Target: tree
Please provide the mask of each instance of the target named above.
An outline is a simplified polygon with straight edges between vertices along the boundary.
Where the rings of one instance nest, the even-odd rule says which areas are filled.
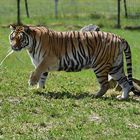
[[[58,15],[58,0],[54,0],[55,4],[55,7],[54,14],[57,19]]]
[[[121,27],[120,22],[120,0],[117,0],[118,4],[117,7],[118,5],[118,9],[117,22],[117,28],[120,28]]]
[[[17,25],[20,25],[21,24],[20,13],[20,0],[17,0]]]
[[[128,16],[127,11],[127,7],[126,0],[124,0],[124,4],[125,14],[126,19]]]
[[[20,25],[21,24],[21,20],[20,9],[20,2],[22,1],[18,0],[17,1],[17,25]],[[25,0],[25,4],[26,14],[29,19],[29,17],[28,4],[27,0]]]
[[[25,0],[25,4],[26,14],[28,18],[30,17],[29,14],[28,8],[28,4],[27,0]]]
[[[120,28],[121,27],[120,16],[120,10],[121,12],[120,5],[120,1],[122,0],[117,0],[117,4],[118,2],[117,6],[118,8],[116,9],[118,9],[117,22],[117,27]],[[124,3],[125,17],[127,18],[128,17],[127,10],[126,0],[123,1]]]

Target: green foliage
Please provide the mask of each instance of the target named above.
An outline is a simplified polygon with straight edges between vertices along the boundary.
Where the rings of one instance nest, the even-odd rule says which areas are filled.
[[[91,98],[93,94],[98,91],[98,84],[96,81],[94,73],[90,70],[83,71],[75,73],[55,72],[50,73],[44,90],[31,89],[28,85],[28,80],[30,72],[34,69],[26,52],[22,50],[22,52],[12,54],[4,63],[0,68],[0,139],[9,140],[13,139],[28,140],[48,140],[94,140],[92,139],[101,140],[110,139],[114,140],[127,139],[140,139],[140,109],[139,111],[140,102],[139,98],[130,97],[129,101],[119,101],[115,98],[119,93],[113,90],[109,90],[104,98],[98,99]],[[106,19],[105,16],[96,18],[94,14],[82,17],[65,17],[58,19],[41,16],[42,12],[40,14],[29,19],[24,16],[21,20],[26,24],[43,24],[55,30],[78,30],[83,26],[89,24],[96,24],[106,26],[106,28],[101,28],[101,30],[106,31],[113,32],[127,39],[132,49],[133,59],[133,67],[134,77],[140,78],[139,68],[140,64],[139,58],[140,46],[139,31],[126,31],[121,29],[119,30],[112,28],[115,22],[115,19]],[[0,17],[0,61],[4,58],[10,48],[8,40],[8,36],[11,31],[7,28],[3,28],[2,26],[16,21],[16,16],[15,11],[16,1],[8,0],[6,1],[0,1],[0,14],[3,13],[3,16]],[[35,3],[34,7],[30,6],[30,11],[36,11],[35,6],[38,7],[37,0],[31,0],[30,3]],[[128,19],[124,19],[125,25],[130,21],[135,24],[136,21]],[[44,4],[46,0],[41,0],[40,2]],[[9,12],[14,9],[14,12]]]

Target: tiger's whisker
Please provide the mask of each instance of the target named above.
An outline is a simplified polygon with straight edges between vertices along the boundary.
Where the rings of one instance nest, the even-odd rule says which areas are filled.
[[[0,63],[0,66],[2,66],[3,62],[15,51],[11,50],[8,50],[8,53]]]
[[[23,61],[17,56],[16,55],[16,59],[22,63],[25,64],[24,61]]]

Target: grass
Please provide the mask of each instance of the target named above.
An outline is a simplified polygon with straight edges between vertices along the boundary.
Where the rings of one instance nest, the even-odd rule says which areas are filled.
[[[26,52],[22,51],[14,54],[9,57],[0,68],[0,139],[7,140],[15,139],[18,140],[59,140],[101,140],[108,139],[112,140],[129,139],[140,140],[140,109],[139,111],[140,102],[139,98],[130,97],[129,101],[119,101],[115,98],[119,93],[113,90],[109,90],[103,99],[93,99],[92,96],[99,88],[94,73],[90,70],[83,71],[75,73],[55,72],[50,73],[46,84],[46,88],[41,91],[34,88],[32,90],[28,85],[28,79],[31,71],[34,69]],[[52,17],[42,17],[38,15],[34,16],[30,19],[23,17],[23,22],[27,24],[43,24],[55,30],[78,30],[83,26],[91,23],[103,25],[102,30],[105,31],[113,32],[125,38],[129,43],[132,49],[133,59],[133,67],[134,77],[140,79],[139,67],[140,63],[139,61],[140,43],[138,31],[128,31],[121,29],[120,30],[112,28],[116,20],[108,19],[93,19],[88,16],[86,17],[64,17],[56,19]],[[8,36],[10,31],[8,28],[1,27],[15,21],[15,14],[11,13],[8,19],[8,14],[13,7],[14,1],[8,0],[6,1],[11,3],[7,6],[7,10],[5,10],[6,6],[2,0],[0,3],[0,10],[3,11],[0,22],[0,61],[4,58],[9,48]],[[36,2],[30,10],[34,10],[34,6],[38,7]],[[125,19],[124,21],[125,25],[130,19]],[[131,23],[135,23],[140,20],[135,21],[131,20]],[[40,2],[45,3],[43,0]],[[16,58],[20,58],[20,61]]]

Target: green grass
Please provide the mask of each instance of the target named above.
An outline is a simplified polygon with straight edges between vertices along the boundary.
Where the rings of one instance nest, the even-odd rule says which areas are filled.
[[[9,57],[0,68],[0,139],[7,140],[15,139],[18,140],[59,140],[103,140],[107,139],[118,140],[122,139],[126,140],[136,140],[140,139],[140,102],[139,98],[130,97],[129,101],[119,101],[115,98],[119,93],[113,90],[109,90],[103,99],[93,99],[92,96],[99,88],[94,73],[90,70],[83,71],[75,73],[55,72],[50,73],[44,90],[40,91],[35,89],[31,89],[28,85],[28,79],[31,71],[34,69],[25,50],[14,54]],[[89,16],[67,17],[67,15],[57,19],[50,17],[45,17],[43,12],[43,16],[35,15],[30,19],[28,19],[24,16],[22,20],[27,24],[43,24],[53,29],[61,31],[62,30],[78,30],[83,26],[90,23],[103,25],[102,30],[116,33],[126,39],[129,43],[132,49],[133,59],[133,69],[134,77],[140,79],[140,74],[139,69],[140,63],[139,59],[140,45],[140,39],[139,31],[128,31],[121,29],[119,30],[111,28],[114,26],[115,20],[103,18],[104,19],[93,19]],[[1,27],[10,23],[15,22],[16,16],[10,11],[15,5],[15,1],[7,0],[7,6],[4,1],[0,1],[0,54],[0,61],[4,58],[10,48],[8,38],[10,31],[8,28]],[[31,7],[31,11],[35,11],[34,7],[37,7],[37,3],[30,1],[34,5]],[[126,25],[130,20],[124,19],[123,24]],[[134,24],[140,20],[135,21],[131,20],[130,22]],[[42,0],[41,3],[46,3]],[[20,61],[17,59],[20,58]]]

